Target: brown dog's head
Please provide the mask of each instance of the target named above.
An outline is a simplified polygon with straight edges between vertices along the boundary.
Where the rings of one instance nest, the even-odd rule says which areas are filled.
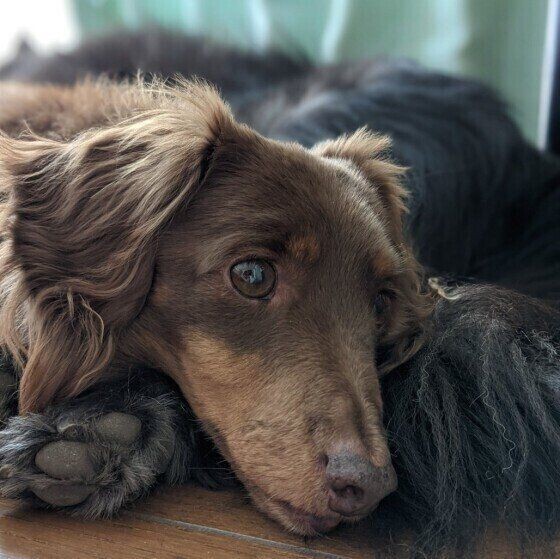
[[[309,534],[331,528],[343,519],[359,519],[397,486],[383,430],[379,375],[402,361],[412,351],[426,308],[414,261],[402,236],[403,192],[397,181],[402,170],[382,158],[387,141],[363,130],[308,150],[298,145],[274,142],[235,122],[228,109],[210,87],[191,84],[175,91],[166,89],[121,95],[132,106],[101,126],[64,140],[37,138],[3,141],[4,170],[11,189],[9,262],[14,272],[4,303],[4,317],[19,324],[19,338],[5,328],[4,337],[13,352],[25,352],[25,365],[21,385],[21,411],[39,410],[55,398],[74,396],[119,363],[142,363],[164,369],[179,385],[188,401],[259,507],[290,529]]]

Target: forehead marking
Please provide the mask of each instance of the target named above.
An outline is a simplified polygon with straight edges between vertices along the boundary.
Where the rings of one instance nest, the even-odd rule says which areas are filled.
[[[310,234],[303,234],[291,236],[286,244],[286,249],[291,256],[297,260],[312,263],[316,262],[319,257],[320,249],[320,244],[317,238],[314,234],[308,233]]]

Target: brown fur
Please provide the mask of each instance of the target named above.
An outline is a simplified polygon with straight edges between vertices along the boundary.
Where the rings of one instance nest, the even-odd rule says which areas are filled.
[[[22,367],[20,412],[39,411],[54,400],[75,396],[100,378],[130,363],[157,366],[176,380],[193,409],[250,492],[256,504],[292,530],[310,532],[289,514],[284,505],[321,517],[330,515],[322,472],[328,447],[348,440],[377,467],[388,467],[390,458],[382,426],[382,407],[378,378],[419,349],[430,301],[421,291],[417,264],[403,239],[402,222],[405,194],[398,182],[403,170],[383,158],[389,142],[364,130],[308,150],[298,145],[274,142],[235,122],[229,110],[210,86],[187,82],[172,90],[157,83],[151,86],[86,82],[72,88],[7,85],[0,110],[0,127],[8,136],[0,136],[0,179],[7,195],[0,338]],[[272,296],[267,301],[246,299],[232,288],[228,270],[238,260],[261,257],[274,263],[278,279]],[[379,292],[387,302],[383,311],[373,306]],[[377,368],[372,356],[382,347]]]

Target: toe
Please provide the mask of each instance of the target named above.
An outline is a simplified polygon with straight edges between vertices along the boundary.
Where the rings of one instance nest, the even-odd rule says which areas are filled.
[[[63,507],[75,505],[84,501],[95,489],[84,485],[74,484],[72,485],[53,485],[41,488],[32,488],[35,495],[48,504],[55,506]]]
[[[89,455],[87,444],[73,441],[57,441],[48,444],[41,449],[35,456],[35,463],[38,468],[51,477],[59,479],[76,479],[91,480],[95,475],[94,467]]]
[[[121,445],[127,446],[131,445],[139,438],[141,430],[141,421],[135,416],[128,414],[117,412],[112,412],[103,416],[97,421],[96,426],[99,433],[104,438]]]

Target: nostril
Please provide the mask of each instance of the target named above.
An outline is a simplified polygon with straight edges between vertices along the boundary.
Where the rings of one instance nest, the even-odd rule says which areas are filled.
[[[354,454],[339,454],[328,457],[328,464],[326,468],[326,480],[330,489],[329,506],[333,511],[346,516],[353,516],[364,513],[370,510],[384,497],[396,488],[396,479],[393,468],[390,464],[383,468],[376,467],[368,460],[362,456]]]
[[[337,480],[337,482],[330,484],[330,489],[329,506],[333,511],[346,516],[356,515],[359,510],[363,509],[367,506],[364,489],[353,484],[349,484],[347,480]]]
[[[339,497],[346,500],[355,501],[361,501],[364,495],[364,491],[360,488],[356,486],[352,485],[347,485],[340,489],[336,489],[334,486],[332,487],[335,494]]]

